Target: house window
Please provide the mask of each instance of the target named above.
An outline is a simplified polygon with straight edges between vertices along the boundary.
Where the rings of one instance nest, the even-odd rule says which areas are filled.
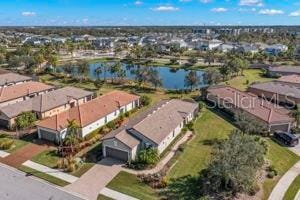
[[[116,141],[112,142],[114,143],[114,146],[118,146],[118,142]]]

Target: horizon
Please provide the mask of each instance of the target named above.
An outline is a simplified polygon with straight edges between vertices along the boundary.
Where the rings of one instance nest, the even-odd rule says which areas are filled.
[[[165,0],[161,1],[157,0],[118,0],[104,1],[100,2],[96,0],[46,0],[42,2],[37,0],[13,0],[9,1],[0,2],[2,10],[0,13],[0,26],[81,26],[178,26],[296,26],[300,25],[300,0],[284,0],[280,1],[272,0]]]

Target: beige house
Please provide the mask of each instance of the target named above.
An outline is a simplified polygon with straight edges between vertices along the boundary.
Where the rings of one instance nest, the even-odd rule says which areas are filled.
[[[10,128],[13,128],[15,121],[16,117],[20,115],[23,112],[28,112],[28,111],[36,113],[38,119],[42,119],[56,115],[60,113],[68,110],[73,107],[77,106],[92,100],[93,94],[92,92],[87,91],[80,89],[72,87],[66,87],[64,88],[58,89],[47,93],[36,96],[30,99],[13,104],[5,106],[0,108],[0,125]]]
[[[193,102],[178,100],[175,99],[171,100],[165,100],[160,102],[145,112],[132,119],[125,125],[107,135],[102,139],[103,143],[102,144],[103,156],[116,158],[120,160],[127,161],[135,160],[138,150],[152,147],[157,149],[159,153],[162,153],[180,133],[185,124],[189,122],[197,115],[198,109],[198,104]]]

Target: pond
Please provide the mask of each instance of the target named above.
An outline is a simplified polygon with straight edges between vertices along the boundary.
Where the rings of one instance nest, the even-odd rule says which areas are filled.
[[[158,71],[159,76],[162,81],[162,87],[166,89],[176,90],[178,89],[182,89],[186,88],[184,82],[185,77],[190,71],[191,70],[180,69],[176,69],[166,66],[155,66],[154,69]],[[99,62],[95,63],[90,63],[89,76],[90,78],[95,79],[98,77],[95,73],[95,68],[96,70],[98,67],[102,67],[101,68],[102,73],[98,76],[101,78],[111,78],[112,76],[109,71],[109,66],[113,65],[112,64],[112,63],[107,63]],[[138,68],[148,67],[148,68],[152,66],[145,66],[131,65],[122,63],[122,67],[126,73],[125,78],[126,79],[130,80],[134,80],[135,76],[134,71]],[[198,76],[200,80],[200,84],[197,88],[204,86],[203,77],[204,72],[202,71],[196,71]]]

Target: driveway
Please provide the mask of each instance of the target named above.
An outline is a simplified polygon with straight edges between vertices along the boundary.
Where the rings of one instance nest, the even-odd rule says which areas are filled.
[[[299,156],[300,156],[300,144],[296,145],[298,146],[293,147],[289,147],[289,150],[293,151],[293,152]]]
[[[65,187],[66,190],[79,194],[90,200],[96,200],[98,195],[103,188],[121,171],[122,167],[121,167],[123,163],[121,161],[115,160],[111,158],[105,158],[95,165],[87,172],[75,182]]]
[[[0,200],[19,200],[17,199],[27,200],[82,200],[82,198],[73,195],[59,188],[39,180],[33,177],[28,177],[23,173],[2,164],[0,164]]]

